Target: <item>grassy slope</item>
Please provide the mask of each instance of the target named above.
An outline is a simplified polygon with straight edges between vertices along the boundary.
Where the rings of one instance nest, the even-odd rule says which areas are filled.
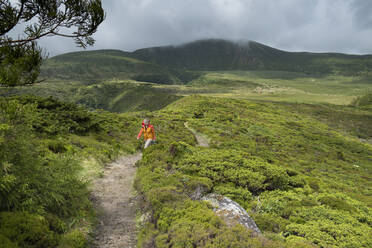
[[[328,105],[315,105],[263,102],[194,96],[184,98],[157,112],[141,113],[151,117],[158,133],[158,144],[144,151],[144,159],[140,162],[135,186],[144,199],[141,209],[151,215],[149,222],[143,224],[139,242],[141,246],[155,244],[159,247],[193,247],[230,247],[233,243],[235,247],[312,247],[311,243],[323,247],[367,247],[372,244],[368,234],[371,227],[371,186],[372,148],[357,138],[371,138],[372,117],[370,112],[359,108]],[[26,118],[18,116],[23,121],[12,126],[25,130],[25,135],[19,133],[15,142],[31,144],[39,151],[49,151],[42,156],[59,162],[65,167],[62,157],[76,159],[81,164],[71,168],[80,168],[71,175],[98,176],[100,166],[94,160],[106,161],[120,150],[134,151],[137,144],[131,137],[136,134],[138,118],[132,115],[118,116],[106,113],[90,113],[67,104],[58,103],[53,100],[28,98],[15,100],[31,108]],[[47,221],[39,224],[51,235],[58,235],[45,241],[65,243],[84,242],[86,221],[89,216],[89,203],[83,207],[79,203],[75,209],[84,208],[77,213],[70,213],[66,216],[48,209],[41,213],[37,202],[28,211],[31,216],[20,216],[14,206],[11,213],[4,212],[2,216],[14,221],[5,229],[0,228],[1,238],[7,242],[20,242],[18,236],[10,236],[9,231],[18,226],[17,218],[31,220],[42,217]],[[214,215],[206,203],[192,201],[189,196],[199,184],[208,192],[217,192],[228,196],[237,201],[249,211],[266,235],[260,238],[252,238],[249,232],[239,227],[230,228]],[[195,148],[195,139],[183,125],[186,120],[193,129],[211,138],[211,148]],[[12,149],[7,129],[3,122],[2,129],[3,144]],[[2,108],[7,120],[17,123],[15,117],[8,117],[11,107]],[[62,197],[56,204],[62,210],[65,202],[74,203],[71,199]],[[76,199],[88,196],[84,189]],[[6,183],[7,173],[2,174],[1,183]],[[5,162],[18,165],[19,161],[12,161],[8,158]],[[32,137],[38,137],[38,143],[31,143]],[[53,185],[58,185],[59,181],[54,181],[48,188],[53,189]],[[48,175],[60,175],[56,173],[41,175],[46,180]],[[71,225],[73,220],[72,227],[63,229],[63,225]],[[49,223],[51,229],[45,229],[45,223]],[[24,128],[32,122],[32,129]],[[120,94],[113,102],[120,101]],[[50,224],[57,219],[59,224]],[[32,109],[32,103],[39,107]],[[35,242],[32,247],[40,247]],[[81,167],[86,168],[80,173]]]
[[[369,247],[372,243],[369,233],[371,232],[371,194],[372,146],[361,142],[355,135],[360,132],[370,137],[372,124],[371,113],[356,109],[328,106],[329,110],[325,111],[323,106],[311,106],[307,111],[300,111],[302,106],[289,104],[264,103],[241,100],[199,97],[187,97],[176,102],[154,115],[153,122],[159,125],[159,144],[146,150],[137,175],[136,189],[144,195],[146,200],[143,208],[153,214],[151,220],[143,229],[140,241],[141,245],[157,244],[157,247],[229,247],[234,241],[234,247],[279,247],[311,247],[305,242],[310,242],[319,247]],[[238,202],[248,210],[265,234],[266,240],[245,240],[246,234],[242,231],[228,229],[215,219],[206,204],[190,201],[189,196],[198,184],[207,190],[227,195]],[[190,126],[211,139],[211,148],[194,148],[195,140],[190,140],[190,134],[182,125],[187,120]],[[363,123],[363,128],[353,125],[353,121],[346,117],[360,115],[356,123]],[[336,120],[341,121],[336,125],[328,125]],[[340,113],[328,116],[332,110]],[[226,231],[228,237],[221,234]],[[256,242],[253,246],[250,242]]]
[[[203,75],[186,85],[177,85],[151,84],[128,80],[108,80],[94,84],[86,85],[79,82],[55,80],[41,83],[35,86],[14,88],[2,91],[2,95],[13,94],[36,94],[40,96],[53,96],[63,100],[82,104],[90,108],[101,108],[112,111],[121,112],[144,110],[157,110],[176,100],[181,96],[196,94],[224,97],[286,102],[313,103],[349,104],[357,97],[372,89],[371,79],[367,77],[326,76],[320,77],[306,75],[302,73],[267,71],[218,71],[216,72],[204,72]]]
[[[365,76],[338,76],[334,75],[322,76],[313,76],[295,72],[273,71],[215,71],[213,72],[205,72],[205,74],[189,83],[188,86],[201,94],[226,97],[224,96],[239,98],[275,101],[318,103],[327,103],[347,105],[351,103],[355,97],[363,95],[367,92],[372,89],[372,81],[371,77]],[[183,88],[180,88],[181,93]]]
[[[96,50],[98,51],[76,52],[59,55],[45,61],[41,69],[41,78],[44,78],[48,80],[52,79],[81,81],[87,83],[97,82],[106,80],[117,79],[132,79],[142,81],[165,84],[169,84],[182,83],[183,80],[188,79],[188,77],[193,78],[193,73],[189,73],[185,71],[170,70],[158,65],[128,57],[128,53],[117,50]]]
[[[132,111],[150,110],[151,111],[160,109],[164,107],[168,104],[180,98],[181,97],[163,88],[159,88],[152,84],[127,80],[118,80],[106,81],[95,84],[86,85],[79,82],[74,82],[54,80],[54,81],[45,82],[29,87],[15,87],[1,90],[0,95],[6,96],[11,95],[20,95],[24,94],[35,95],[46,97],[52,96],[64,101],[77,103],[91,109],[103,109],[114,112],[120,113]]]

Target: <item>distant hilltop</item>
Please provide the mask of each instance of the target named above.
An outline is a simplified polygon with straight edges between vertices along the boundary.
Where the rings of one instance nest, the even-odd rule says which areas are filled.
[[[334,73],[353,74],[357,72],[369,70],[372,65],[372,55],[350,55],[335,53],[288,52],[270,47],[254,41],[239,42],[217,39],[208,39],[206,40],[201,40],[177,46],[167,46],[146,48],[137,50],[129,54],[135,58],[165,66],[175,68],[193,70],[278,70],[302,72],[313,74]]]

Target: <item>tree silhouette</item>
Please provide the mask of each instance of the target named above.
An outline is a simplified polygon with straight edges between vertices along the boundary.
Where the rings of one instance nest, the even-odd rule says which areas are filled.
[[[0,0],[0,85],[10,86],[31,84],[35,83],[40,71],[40,66],[43,58],[42,54],[42,50],[37,44],[37,40],[43,37],[54,36],[59,36],[73,38],[78,46],[84,47],[95,44],[92,36],[96,31],[98,26],[104,21],[105,14],[100,0]],[[15,38],[9,37],[9,32],[14,29],[18,24],[24,26],[24,30],[22,36]]]

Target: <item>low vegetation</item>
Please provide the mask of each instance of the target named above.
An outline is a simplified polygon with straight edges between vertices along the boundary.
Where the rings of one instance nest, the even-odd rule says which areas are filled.
[[[367,110],[371,110],[372,108],[372,93],[367,93],[367,94],[357,97],[352,103],[353,106],[356,106]]]
[[[140,209],[143,216],[140,222],[139,247],[272,247],[371,247],[372,241],[369,234],[371,230],[371,194],[372,146],[359,140],[371,138],[371,113],[360,106],[344,106],[279,103],[195,96],[185,97],[156,112],[143,112],[136,114],[113,114],[102,110],[90,112],[73,104],[61,102],[55,99],[24,96],[1,98],[1,165],[0,242],[5,247],[87,247],[90,233],[94,222],[94,213],[89,197],[89,180],[100,175],[104,163],[114,158],[121,152],[131,153],[140,147],[134,139],[141,116],[150,116],[158,133],[158,143],[144,151],[143,158],[138,164],[135,187],[142,199]],[[204,193],[213,192],[227,196],[236,201],[248,211],[265,235],[259,237],[240,226],[230,227],[214,214],[210,204],[189,198],[197,188],[203,189]],[[184,126],[184,122],[210,140],[210,148],[196,147],[196,139]]]
[[[154,121],[161,126],[160,132],[168,135],[157,145],[145,150],[143,159],[139,164],[136,182],[136,188],[144,197],[143,211],[152,216],[144,226],[140,235],[140,247],[231,247],[275,247],[368,247],[372,245],[372,241],[369,234],[371,230],[371,189],[372,147],[361,142],[351,134],[348,138],[339,131],[350,132],[348,125],[333,128],[309,114],[293,112],[291,108],[286,105],[216,98],[188,97],[172,104],[154,116]],[[189,197],[198,186],[203,188],[206,192],[215,192],[228,196],[242,205],[253,217],[258,225],[264,232],[264,237],[244,239],[252,236],[248,231],[240,229],[229,229],[214,216],[207,203],[191,201]],[[195,142],[183,125],[184,120],[188,122],[191,127],[209,137],[211,141],[210,148],[195,147]],[[365,122],[372,124],[369,117]]]
[[[161,88],[157,87],[153,84],[133,81],[131,80],[114,80],[87,85],[80,82],[71,82],[54,80],[54,81],[42,83],[31,87],[16,87],[5,89],[0,94],[4,96],[31,94],[46,97],[52,96],[64,101],[71,102],[81,105],[89,109],[104,109],[113,112],[121,113],[126,112],[147,110],[151,111],[158,110],[179,99],[181,97],[174,93],[170,92],[165,88]]]
[[[88,84],[115,79],[126,80],[130,79],[139,81],[163,84],[180,84],[185,83],[200,75],[196,72],[191,72],[184,70],[171,69],[137,59],[129,57],[129,53],[118,50],[99,50],[97,51],[76,52],[59,55],[45,61],[41,68],[41,78],[48,80],[52,79],[65,80],[78,80]]]
[[[91,179],[100,175],[103,164],[114,158],[121,152],[134,152],[136,148],[136,142],[130,142],[135,135],[133,126],[137,118],[130,116],[120,116],[105,112],[90,112],[73,104],[60,102],[52,98],[23,97],[0,98],[0,241],[1,247],[11,248],[18,247],[86,247],[89,234],[94,221],[94,212],[89,196],[88,186]]]
[[[254,71],[226,71],[222,72],[205,72],[185,85],[169,85],[148,83],[131,80],[110,80],[86,83],[82,81],[73,81],[57,79],[52,79],[42,83],[28,87],[3,88],[0,93],[2,96],[30,94],[46,97],[52,96],[64,101],[73,102],[91,109],[102,109],[120,113],[124,112],[148,110],[152,111],[160,109],[184,96],[196,94],[211,96],[267,101],[316,104],[323,103],[325,110],[327,104],[347,105],[352,104],[359,104],[356,99],[363,96],[372,89],[370,78],[362,76],[355,77],[337,76],[316,77],[294,72]],[[364,110],[369,109],[366,104],[362,102]],[[368,99],[363,101],[368,103]]]

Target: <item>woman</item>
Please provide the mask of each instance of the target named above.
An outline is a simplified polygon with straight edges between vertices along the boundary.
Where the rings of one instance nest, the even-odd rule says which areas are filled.
[[[154,127],[151,125],[150,124],[150,120],[146,118],[145,118],[142,123],[142,127],[137,137],[137,141],[141,136],[143,132],[144,136],[145,142],[144,148],[147,148],[151,143],[155,142],[156,139]]]

